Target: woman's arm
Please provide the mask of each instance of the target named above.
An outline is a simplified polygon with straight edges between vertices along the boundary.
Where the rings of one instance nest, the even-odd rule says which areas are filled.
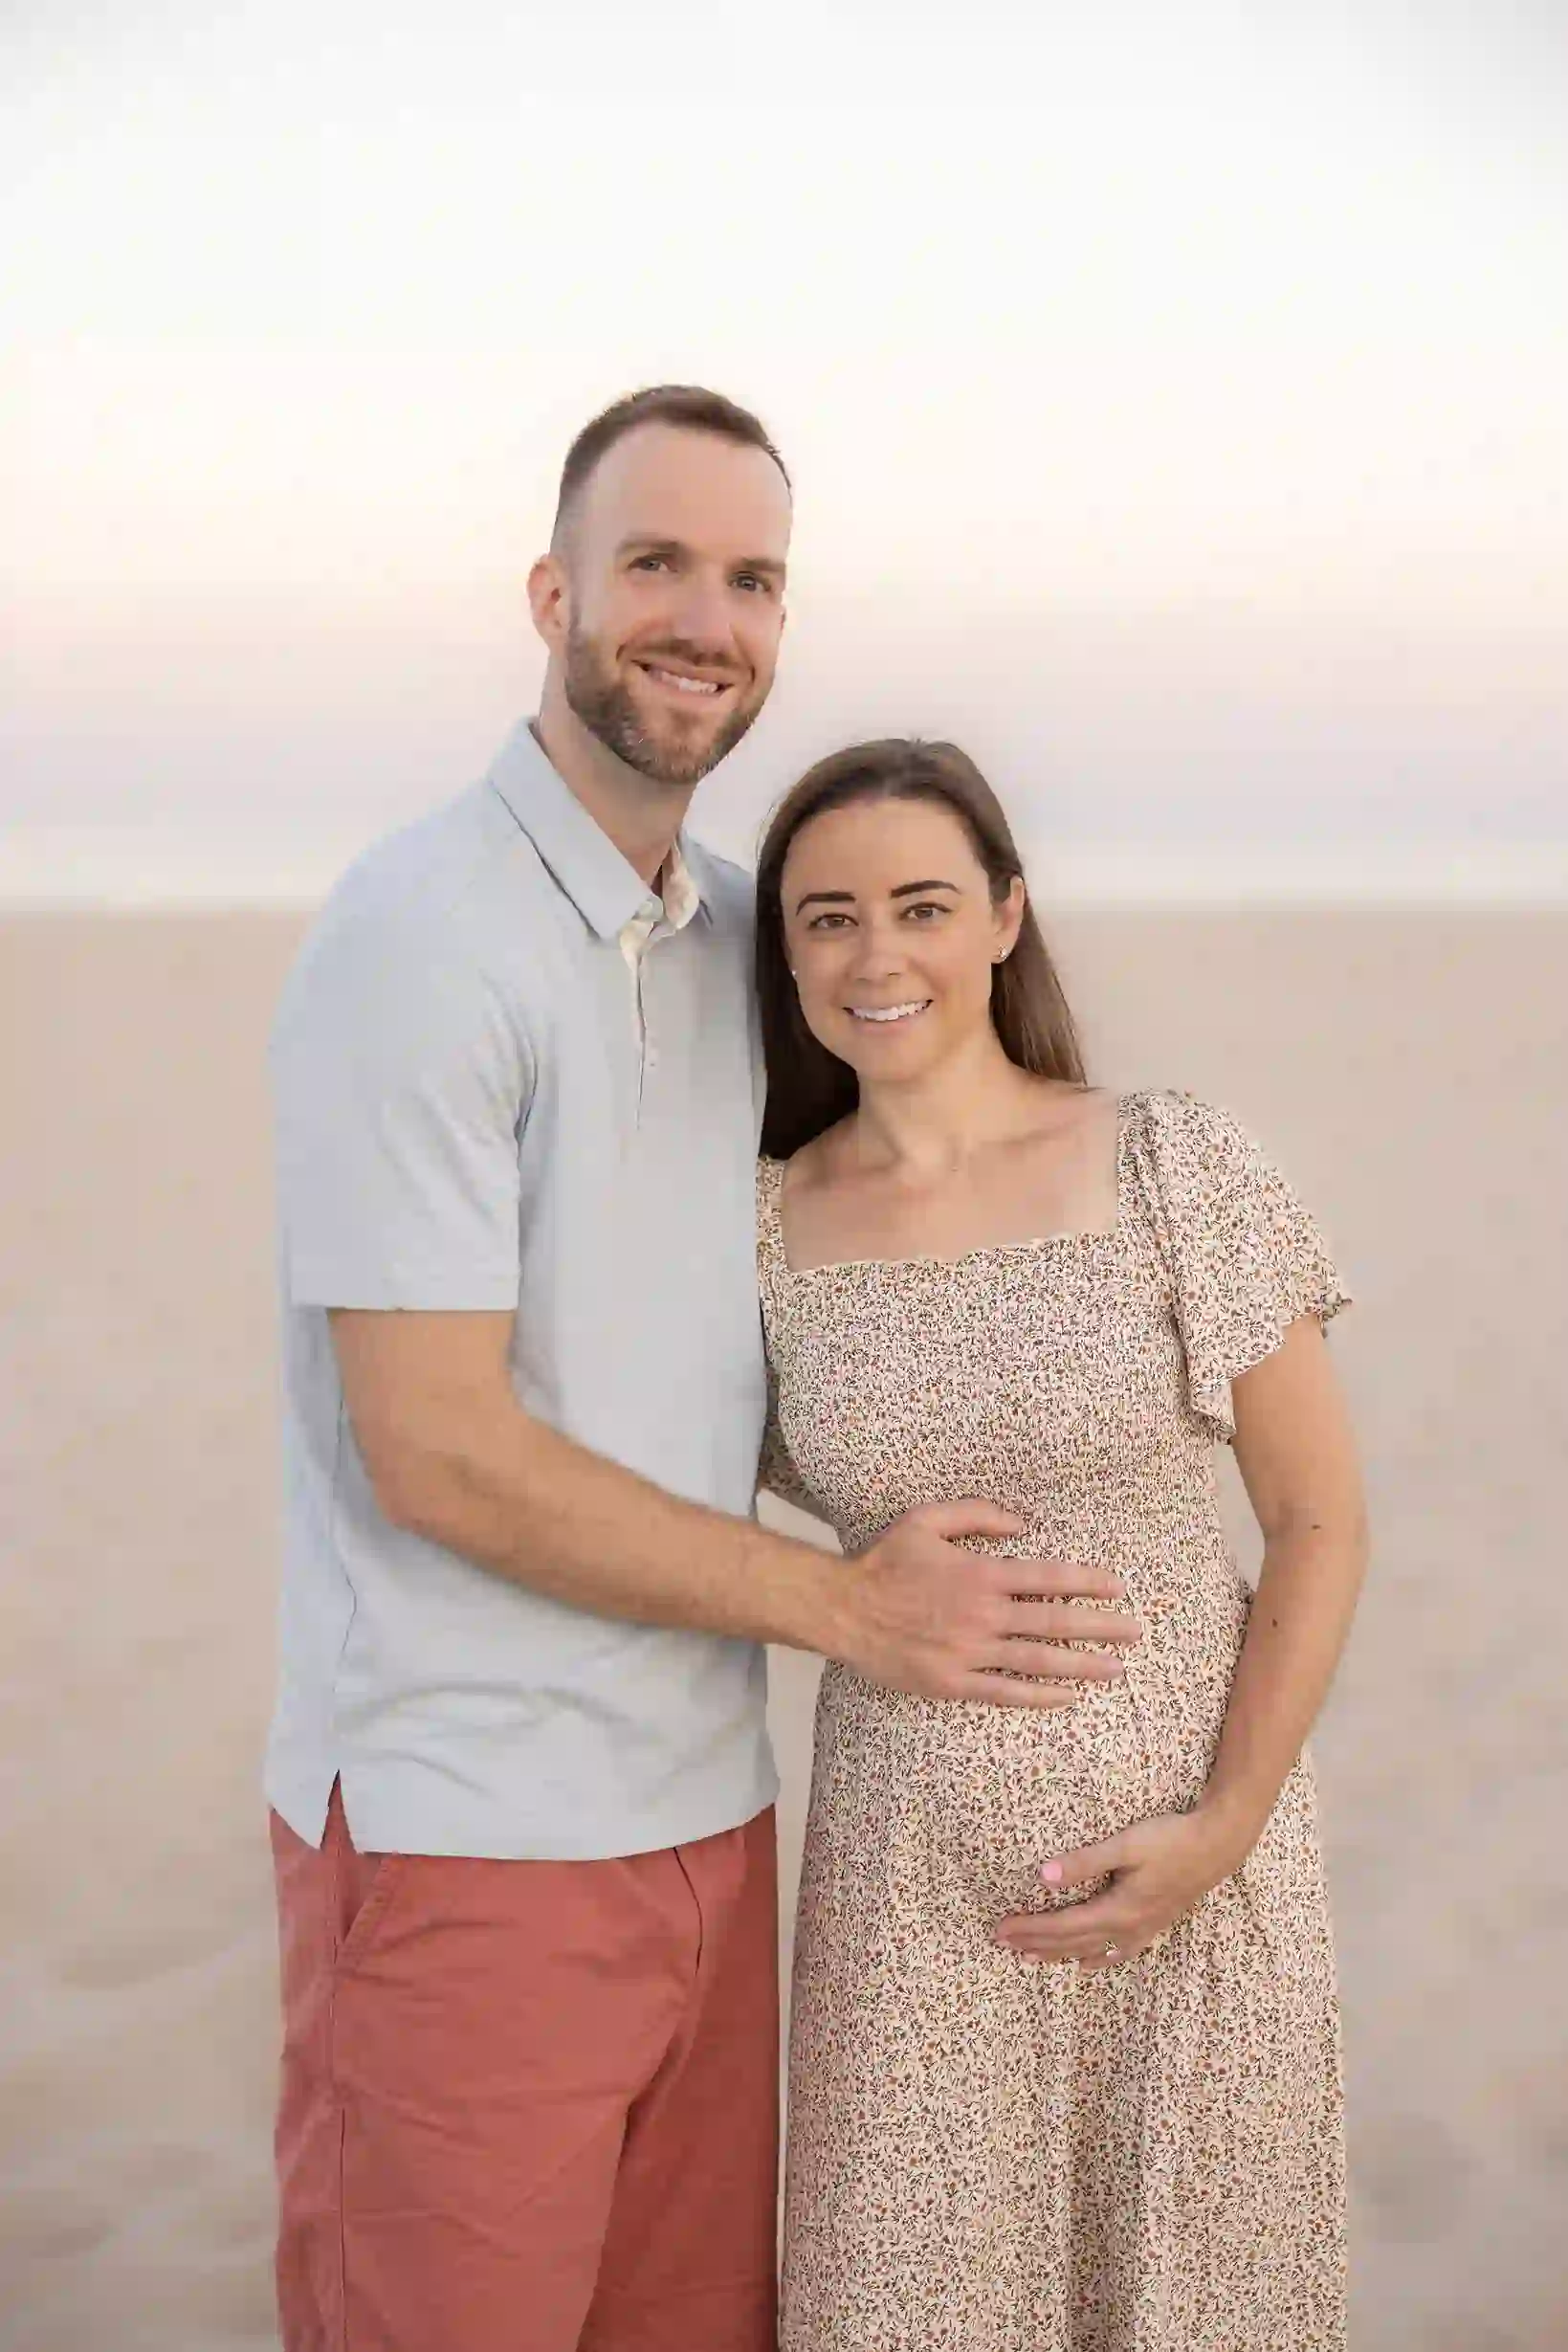
[[[1360,1474],[1345,1405],[1321,1329],[1313,1318],[1292,1324],[1281,1347],[1233,1383],[1236,1460],[1265,1542],[1262,1569],[1215,1759],[1198,1811],[1216,1827],[1239,1862],[1254,1844],[1321,1708],[1344,1645],[1366,1568],[1367,1527]]]
[[[1238,1465],[1266,1542],[1263,1565],[1210,1775],[1200,1799],[1185,1812],[1153,1817],[1100,1844],[1043,1862],[1042,1881],[1058,1894],[1111,1873],[1105,1891],[1054,1912],[1016,1915],[999,1925],[996,1940],[1032,1958],[1100,1966],[1129,1959],[1155,1940],[1242,1864],[1257,1840],[1322,1704],[1342,1650],[1365,1570],[1367,1544],[1363,1491],[1348,1417],[1319,1322],[1304,1316],[1290,1327],[1280,1347],[1235,1380],[1232,1389]]]

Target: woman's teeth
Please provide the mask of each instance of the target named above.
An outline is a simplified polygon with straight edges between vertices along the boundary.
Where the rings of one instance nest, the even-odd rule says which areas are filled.
[[[884,1023],[895,1022],[919,1014],[928,1008],[931,1000],[922,1000],[886,1009],[848,1008],[852,1017],[858,1020]]]

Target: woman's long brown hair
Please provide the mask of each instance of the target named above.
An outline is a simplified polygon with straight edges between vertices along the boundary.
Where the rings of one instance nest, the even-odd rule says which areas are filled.
[[[788,850],[802,827],[822,812],[862,801],[926,801],[948,809],[963,826],[999,902],[1023,869],[1010,829],[997,797],[971,759],[952,743],[895,738],[852,746],[817,763],[785,795],[769,821],[758,866],[756,977],[767,1082],[762,1146],[770,1157],[787,1158],[857,1107],[859,1082],[850,1066],[821,1044],[806,1024],[786,958],[781,883]],[[1088,1082],[1073,1020],[1032,909],[1027,904],[1016,945],[992,976],[991,1013],[999,1040],[1016,1066],[1043,1077],[1082,1085]]]

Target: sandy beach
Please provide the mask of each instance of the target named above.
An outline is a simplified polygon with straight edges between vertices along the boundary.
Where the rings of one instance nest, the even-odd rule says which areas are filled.
[[[6,1796],[0,1829],[0,2345],[8,2352],[253,2352],[270,2345],[271,2108],[276,2036],[272,1913],[258,1768],[271,1685],[276,1533],[273,1298],[263,1035],[302,917],[221,913],[1,917],[4,1591],[0,1688]],[[1358,1298],[1334,1336],[1364,1436],[1376,1528],[1376,1568],[1351,1652],[1317,1741],[1345,2002],[1355,2204],[1355,2352],[1547,2352],[1568,2341],[1568,2109],[1563,2097],[1568,1924],[1561,1881],[1568,1603],[1561,1497],[1568,1325],[1568,915],[1359,911],[1072,913],[1050,924],[1101,1080],[1186,1085],[1248,1121],[1322,1217]],[[793,1875],[808,1764],[813,1671],[790,1655],[773,1662],[786,1873]]]

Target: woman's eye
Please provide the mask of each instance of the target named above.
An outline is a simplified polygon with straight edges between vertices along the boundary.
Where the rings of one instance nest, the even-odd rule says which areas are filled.
[[[814,931],[836,928],[848,922],[849,918],[841,914],[829,912],[822,914],[812,920],[808,927]]]
[[[937,902],[917,902],[904,910],[909,918],[933,916],[946,913],[946,909]]]

